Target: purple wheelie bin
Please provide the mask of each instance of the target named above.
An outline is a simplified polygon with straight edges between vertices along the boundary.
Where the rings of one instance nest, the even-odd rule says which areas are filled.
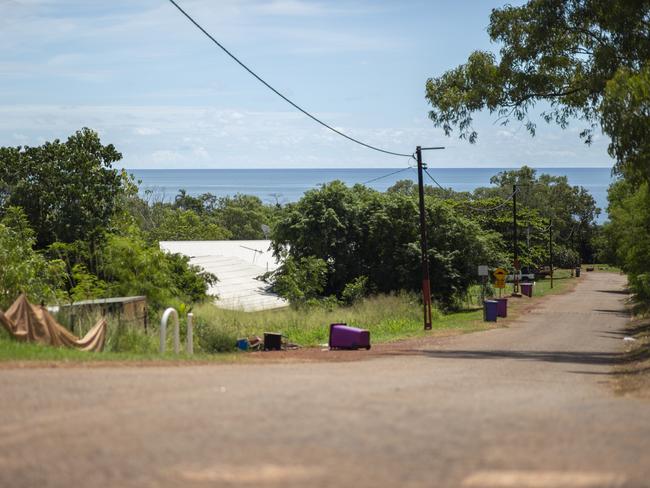
[[[503,318],[507,317],[507,298],[496,298],[497,304],[497,316],[499,317],[503,317]]]
[[[335,323],[330,324],[329,345],[330,349],[359,349],[364,348],[368,350],[371,348],[370,341],[370,334],[368,330],[366,330],[348,326],[344,323]]]
[[[522,294],[528,296],[528,297],[532,297],[533,293],[533,283],[522,283],[520,284],[521,292]]]

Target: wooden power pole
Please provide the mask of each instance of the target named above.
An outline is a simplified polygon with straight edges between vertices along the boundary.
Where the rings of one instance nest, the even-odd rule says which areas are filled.
[[[444,147],[435,147],[423,148],[417,145],[416,152],[418,179],[419,205],[421,244],[422,287],[423,305],[424,311],[424,329],[429,331],[432,327],[432,310],[431,293],[429,272],[428,251],[426,228],[426,219],[424,193],[423,172],[424,168],[422,160],[422,150],[433,150],[444,149]]]

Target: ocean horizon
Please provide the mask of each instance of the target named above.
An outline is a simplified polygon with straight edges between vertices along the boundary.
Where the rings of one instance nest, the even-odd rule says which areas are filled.
[[[210,192],[218,197],[231,196],[239,193],[257,196],[264,202],[283,204],[299,200],[305,192],[334,180],[340,180],[349,185],[361,183],[379,191],[385,191],[399,180],[417,181],[416,169],[392,168],[306,168],[262,169],[127,169],[140,183],[140,196],[160,201],[171,201],[181,189],[194,196]],[[610,167],[570,167],[556,168],[536,168],[538,175],[544,173],[556,176],[566,176],[571,185],[582,186],[591,193],[601,211],[598,222],[606,221],[607,189],[614,180]],[[472,191],[479,187],[490,186],[490,178],[500,172],[517,168],[429,168],[429,172],[441,186],[450,188],[456,191]],[[434,184],[425,173],[425,184]]]

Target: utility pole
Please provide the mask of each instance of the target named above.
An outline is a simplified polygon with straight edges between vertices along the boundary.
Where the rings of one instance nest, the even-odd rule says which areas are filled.
[[[420,231],[421,235],[421,254],[422,276],[422,289],[424,313],[424,330],[431,330],[432,326],[432,309],[430,285],[428,256],[427,252],[428,250],[426,229],[423,173],[422,150],[433,150],[444,149],[444,147],[435,147],[423,148],[417,145],[416,149],[418,180],[419,202]]]
[[[550,284],[550,288],[553,289],[553,223],[551,217],[549,225],[549,258],[550,280],[551,278]]]
[[[520,266],[518,256],[518,248],[517,225],[517,212],[516,208],[517,184],[513,184],[513,249],[514,257],[513,264],[514,268],[513,277],[513,295],[516,296],[519,294],[519,278],[518,273]]]

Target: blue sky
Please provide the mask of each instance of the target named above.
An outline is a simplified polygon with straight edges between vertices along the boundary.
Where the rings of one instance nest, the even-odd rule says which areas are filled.
[[[123,165],[129,168],[364,167],[402,167],[405,159],[383,155],[357,146],[315,124],[262,86],[205,38],[166,0],[0,0],[0,146],[34,145],[56,138],[64,139],[76,129],[86,126],[98,130],[104,143],[112,143],[124,154]],[[317,2],[302,0],[178,0],[206,29],[279,90],[332,125],[368,143],[399,152],[411,153],[416,145],[446,145],[447,150],[427,154],[429,164],[434,167],[571,166],[610,166],[606,138],[599,135],[589,148],[577,137],[583,126],[577,122],[565,131],[539,121],[537,137],[531,138],[517,122],[505,128],[494,123],[496,117],[485,113],[475,117],[480,141],[474,145],[444,135],[430,123],[424,93],[426,79],[464,62],[471,50],[499,48],[489,42],[486,30],[491,9],[504,3],[477,0],[435,1],[339,1]]]

